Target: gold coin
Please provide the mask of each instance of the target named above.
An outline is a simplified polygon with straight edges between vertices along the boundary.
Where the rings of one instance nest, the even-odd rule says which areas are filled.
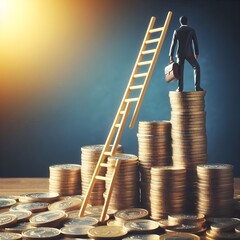
[[[19,222],[28,220],[31,217],[32,213],[31,211],[23,210],[16,210],[14,211],[10,211],[1,213],[0,216],[7,214],[11,214],[16,216],[17,217],[17,221]]]
[[[124,222],[128,221],[133,220],[144,218],[146,218],[148,215],[148,211],[146,209],[138,208],[129,208],[131,209],[126,209],[118,211],[116,214],[114,214],[116,220],[121,221],[119,222]]]
[[[49,204],[45,202],[35,202],[33,203],[21,203],[17,205],[11,207],[10,210],[10,211],[14,210],[12,211],[19,210],[25,210],[30,211],[34,213],[35,212],[39,212],[44,211],[48,209],[48,206]]]
[[[82,204],[82,200],[77,198],[73,198],[71,199],[67,199],[59,201],[56,202],[51,204],[48,206],[49,210],[58,210],[69,211],[77,209],[81,209],[80,208]]]
[[[136,219],[138,220],[133,220],[127,221],[124,225],[125,229],[126,227],[129,232],[145,232],[154,231],[158,229],[160,225],[159,224],[158,222],[152,220],[144,219]]]
[[[19,201],[22,202],[50,202],[55,201],[59,199],[59,194],[57,193],[51,193],[46,192],[42,193],[33,193],[22,195],[19,196]]]
[[[59,237],[61,233],[60,230],[56,229],[57,228],[43,227],[38,227],[36,228],[30,229],[23,232],[22,234],[23,238],[28,239],[49,239]]]
[[[44,212],[34,215],[36,216],[31,217],[29,221],[33,226],[37,226],[41,227],[46,226],[52,225],[50,226],[57,225],[66,217],[66,213],[64,211],[58,210],[53,210],[51,211]]]
[[[8,227],[9,226],[17,222],[17,217],[15,215],[11,214],[3,214],[5,215],[0,215],[0,228]]]
[[[107,221],[107,226],[119,226],[123,227],[124,224],[114,219],[111,219]]]
[[[171,240],[180,239],[185,240],[183,239],[192,240],[200,240],[200,237],[194,234],[188,233],[172,232],[174,233],[169,233],[161,235],[160,236],[160,240]]]
[[[22,239],[22,235],[18,233],[12,233],[4,232],[0,232],[0,239],[3,240],[17,240]]]
[[[93,228],[95,227],[91,226],[82,226],[72,225],[74,226],[70,226],[64,227],[60,229],[61,233],[65,235],[65,236],[76,237],[87,237],[88,235],[88,231]]]
[[[118,226],[98,226],[93,228],[88,231],[88,236],[93,238],[102,239],[110,239],[119,238],[124,236],[128,233],[126,229],[122,227]]]
[[[5,228],[6,233],[7,232],[18,233],[22,233],[24,231],[35,228],[36,227],[32,226],[29,222],[21,222],[16,224],[15,224],[12,226]],[[1,240],[1,236],[0,238]]]
[[[16,205],[16,200],[12,199],[8,199],[0,198],[0,209],[3,208],[9,207],[14,205],[15,203]]]

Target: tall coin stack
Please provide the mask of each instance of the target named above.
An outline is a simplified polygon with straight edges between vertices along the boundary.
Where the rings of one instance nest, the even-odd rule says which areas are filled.
[[[139,180],[138,161],[137,156],[129,154],[117,154],[114,156],[108,157],[108,162],[111,166],[115,164],[116,159],[120,159],[120,167],[116,177],[112,194],[109,206],[110,209],[114,209],[118,210],[137,207],[139,203],[139,188],[138,184]],[[108,167],[107,172],[105,176],[111,178],[114,168]],[[106,183],[106,190],[109,186],[108,180]]]
[[[197,179],[196,166],[199,164],[203,164],[207,162],[207,140],[205,122],[206,122],[205,101],[204,102],[205,93],[204,91],[186,92],[176,92],[171,91],[169,94],[170,98],[170,102],[172,110],[171,114],[172,134],[171,132],[172,140],[172,149],[173,153],[172,155],[173,165],[179,167],[183,167],[187,169],[187,173],[186,178],[187,186],[186,190],[187,200],[188,205],[186,211],[189,212],[196,212],[197,192]]]
[[[155,220],[166,219],[169,214],[180,214],[184,212],[186,197],[185,199],[186,181],[186,169],[182,168],[179,168],[171,166],[166,166],[164,167],[153,167],[151,170],[151,186],[150,190],[151,208],[151,218]]]
[[[81,160],[82,168],[81,166],[82,172],[82,194],[84,195],[86,194],[91,180],[98,161],[102,151],[104,145],[92,145],[88,146],[83,146],[81,149],[82,153],[81,156]],[[100,180],[96,180],[96,183],[94,187],[90,197],[89,204],[94,205],[92,206],[99,205],[103,205],[104,201],[103,194],[105,191],[105,182]],[[99,175],[105,176],[106,170],[102,168],[100,173]],[[120,144],[117,151],[119,152],[123,152],[123,148]]]
[[[49,181],[49,192],[54,192],[59,194],[60,196],[77,195],[81,194],[81,166],[76,164],[61,164],[59,165],[53,165],[49,167],[50,174]]]
[[[168,121],[152,121],[148,122],[144,121],[140,121],[138,128],[138,145],[139,163],[140,177],[141,199],[141,206],[149,210],[150,210],[150,173],[151,167],[156,166],[166,166],[172,164],[171,154],[172,156],[171,145],[171,123]]]
[[[205,164],[197,166],[198,184],[198,212],[205,214],[208,217],[232,217],[234,212],[234,185],[233,170],[233,166],[228,164]]]

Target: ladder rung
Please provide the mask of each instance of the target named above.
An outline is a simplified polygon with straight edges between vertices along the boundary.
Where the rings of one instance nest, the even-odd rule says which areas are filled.
[[[95,177],[97,180],[110,181],[111,179],[111,178],[103,176],[97,176]]]
[[[146,77],[147,75],[147,73],[141,73],[140,74],[136,74],[135,73],[134,78]]]
[[[142,61],[144,62],[140,62],[139,61],[138,66],[148,65],[152,63],[152,61]]]
[[[124,100],[126,101],[124,102],[136,102],[140,99],[138,98],[129,98]]]
[[[120,124],[115,124],[115,127],[120,127],[122,125]]]
[[[111,152],[106,151],[105,150],[104,155],[111,156]]]
[[[156,52],[156,49],[150,49],[152,50],[147,50],[142,52],[143,55],[154,53]]]
[[[130,86],[130,90],[142,89],[144,86],[145,85],[138,85],[134,86]]]
[[[123,115],[124,115],[126,111],[122,110],[124,111],[120,111],[120,114]]]
[[[107,163],[101,163],[100,166],[102,167],[106,167],[106,168],[114,166],[114,165]]]
[[[155,42],[159,42],[160,38],[156,38],[154,39],[148,40],[144,43],[148,44],[155,43]]]
[[[163,31],[164,27],[159,27],[161,28],[155,28],[150,30],[149,32],[151,33],[160,32],[158,31]]]

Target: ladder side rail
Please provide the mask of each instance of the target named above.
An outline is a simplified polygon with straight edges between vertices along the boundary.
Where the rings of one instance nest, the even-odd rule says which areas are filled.
[[[122,109],[123,111],[124,106],[126,105],[125,100],[126,99],[128,98],[131,91],[129,89],[132,84],[134,80],[134,76],[138,70],[139,67],[138,64],[141,60],[143,58],[142,53],[142,51],[144,51],[146,47],[146,46],[145,42],[149,39],[150,35],[149,31],[152,29],[156,20],[156,18],[152,16],[150,21],[143,41],[141,47],[136,61],[132,72],[130,76],[130,78],[127,86],[119,108],[117,116],[119,114]]]
[[[163,31],[162,31],[160,39],[158,44],[157,45],[155,54],[154,52],[153,61],[150,67],[149,68],[148,74],[144,83],[144,86],[141,91],[140,95],[139,100],[136,105],[132,118],[130,123],[129,128],[133,128],[137,118],[142,102],[146,91],[150,80],[156,63],[166,35],[171,18],[173,12],[169,11],[163,27]]]
[[[121,126],[119,128],[115,137],[115,138],[111,152],[111,157],[113,154],[114,156],[117,150],[117,147],[119,143],[124,127],[126,123],[127,119],[131,106],[132,103],[131,102],[127,102],[126,109],[126,111],[123,117],[122,118]]]
[[[117,159],[115,165],[115,167],[113,171],[112,176],[113,176],[109,184],[109,186],[106,196],[103,208],[100,219],[100,222],[103,222],[105,219],[107,213],[108,207],[110,202],[113,189],[114,185],[117,175],[120,165],[120,161],[121,160]]]

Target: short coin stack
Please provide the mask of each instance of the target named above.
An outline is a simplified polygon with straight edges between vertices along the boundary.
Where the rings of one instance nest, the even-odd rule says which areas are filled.
[[[120,166],[116,178],[109,206],[109,208],[119,210],[127,208],[136,207],[139,202],[139,188],[138,184],[139,180],[138,163],[138,159],[137,156],[129,154],[118,154],[108,158],[108,163],[114,165],[117,158],[120,160]],[[114,168],[108,167],[107,172],[105,176],[111,178]],[[109,183],[107,180],[106,184],[106,188],[108,189]]]
[[[234,191],[233,166],[228,164],[205,164],[197,166],[198,184],[198,202],[197,207],[199,212],[204,214],[208,217],[232,217],[234,210],[234,202],[233,195]]]
[[[138,147],[139,157],[139,168],[141,175],[141,185],[140,183],[141,191],[141,205],[146,208],[150,210],[150,201],[149,197],[150,195],[149,191],[150,185],[150,173],[151,167],[156,166],[164,166],[172,164],[171,155],[172,155],[171,148],[171,123],[167,121],[152,121],[148,122],[144,121],[140,121],[138,128],[138,143],[139,149]]]
[[[77,164],[62,164],[58,165],[53,165],[49,167],[50,172],[49,183],[49,192],[57,193],[61,196],[63,196],[81,194],[81,166]]]
[[[82,152],[81,157],[81,162],[82,168],[81,166],[82,172],[82,193],[84,196],[87,192],[89,185],[90,182],[92,178],[93,173],[95,169],[104,145],[91,145],[87,146],[83,146],[81,149]],[[104,201],[103,194],[105,191],[105,182],[100,180],[97,180],[96,182],[93,190],[90,197],[89,204],[94,205],[103,205]],[[105,176],[106,170],[102,169],[99,175]],[[121,145],[119,145],[118,150],[118,152],[123,152],[123,149]]]
[[[151,218],[155,220],[166,218],[170,214],[176,214],[184,212],[185,201],[186,175],[186,169],[169,166],[163,167],[153,167],[151,170],[151,182],[150,189],[151,211]]]
[[[172,133],[171,132],[172,140],[172,149],[173,153],[172,155],[173,165],[179,167],[183,167],[187,169],[187,187],[186,191],[188,205],[187,208],[190,212],[196,211],[196,203],[197,195],[196,184],[197,180],[196,171],[196,167],[198,164],[202,164],[206,163],[207,159],[207,140],[205,122],[206,122],[205,101],[204,102],[205,93],[204,91],[186,92],[175,92],[171,91],[169,94],[171,107],[172,109],[171,115]]]

